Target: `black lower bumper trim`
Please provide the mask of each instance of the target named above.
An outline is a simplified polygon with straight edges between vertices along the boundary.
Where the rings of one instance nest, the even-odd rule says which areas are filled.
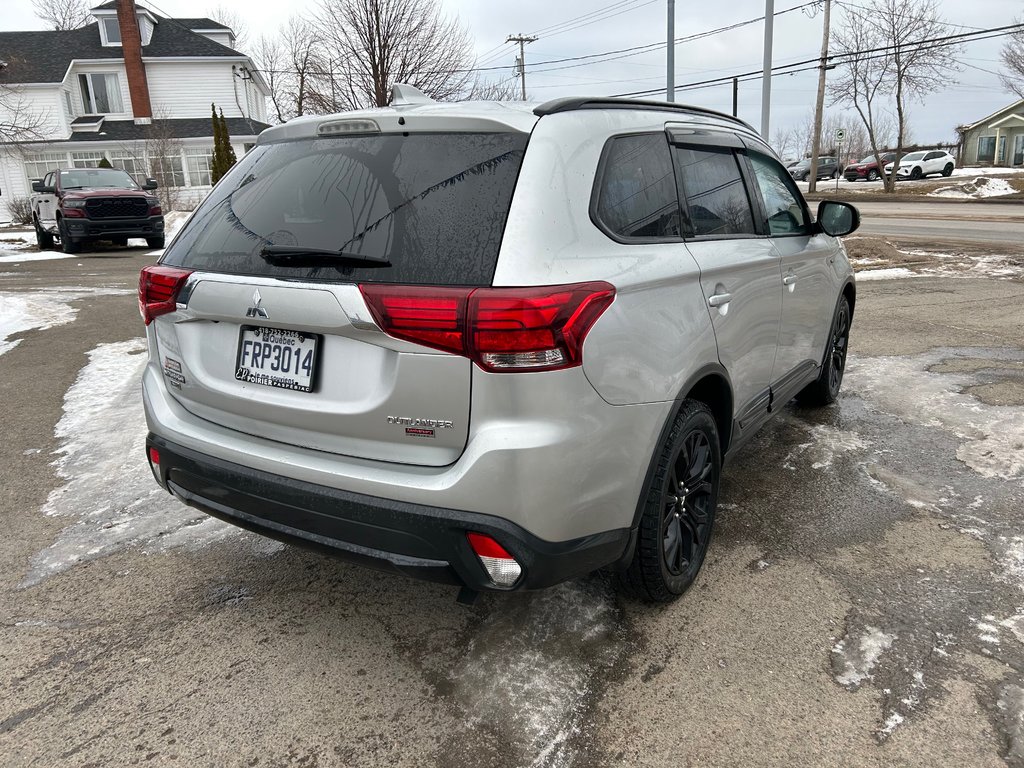
[[[551,542],[538,538],[514,523],[495,516],[408,503],[354,493],[263,472],[196,452],[150,434],[146,446],[158,449],[160,456],[159,474],[164,485],[183,502],[227,522],[284,541],[322,550],[357,564],[397,572],[417,578],[463,585],[472,589],[496,589],[468,544],[465,533],[470,530],[493,536],[522,565],[523,575],[513,589],[530,589],[550,586],[620,561],[630,542],[629,528],[617,529],[563,542]]]
[[[114,236],[119,237],[152,238],[162,236],[164,232],[164,223],[162,215],[154,217],[127,219],[97,219],[65,217],[63,221],[70,235],[78,237],[82,236],[97,237]]]

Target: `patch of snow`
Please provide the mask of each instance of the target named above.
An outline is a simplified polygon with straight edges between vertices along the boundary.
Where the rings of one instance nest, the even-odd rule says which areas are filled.
[[[1020,643],[1024,644],[1024,614],[1017,614],[999,622],[1002,627],[1009,629],[1014,636]]]
[[[894,711],[888,717],[885,722],[879,730],[879,736],[883,739],[888,738],[894,732],[897,727],[903,723],[905,719],[904,716],[899,713]]]
[[[131,290],[108,288],[56,288],[45,291],[34,292],[0,292],[0,356],[16,346],[21,340],[7,341],[12,336],[31,329],[44,330],[74,321],[77,314],[77,309],[70,303],[91,296],[132,294]]]
[[[25,252],[19,252],[12,250],[7,250],[0,246],[0,263],[19,263],[40,261],[77,258],[79,254],[65,254],[61,252],[53,251]]]
[[[99,345],[89,353],[89,360],[65,395],[62,416],[54,431],[60,442],[55,467],[64,484],[49,495],[42,511],[48,515],[74,518],[72,523],[59,532],[54,543],[33,557],[21,587],[33,585],[80,562],[95,559],[134,546],[149,551],[162,551],[175,547],[198,548],[233,537],[248,536],[257,540],[257,552],[278,550],[282,545],[246,533],[181,504],[156,484],[145,456],[146,429],[139,382],[147,360],[145,339],[132,340]]]
[[[785,469],[795,470],[792,460],[798,455],[810,459],[812,469],[826,469],[831,467],[837,455],[866,449],[871,445],[856,432],[843,430],[824,424],[811,426],[803,425],[812,439],[808,442],[799,444],[788,454],[783,463]]]
[[[849,688],[856,688],[866,679],[871,679],[871,672],[884,651],[888,650],[897,638],[895,634],[888,634],[873,626],[865,626],[865,633],[856,645],[851,645],[849,635],[840,641],[833,647],[832,652],[835,656],[833,668],[839,667],[839,671],[835,675],[835,679],[842,685]]]
[[[983,176],[952,186],[938,188],[926,194],[930,196],[960,199],[977,199],[1002,196],[1016,193],[1016,189],[1005,179],[999,178],[988,178]]]
[[[1005,572],[1012,583],[1024,590],[1024,536],[1015,536],[1011,538],[1000,537],[1000,542],[1005,543],[1005,551],[1001,559]]]
[[[1002,725],[1009,744],[1009,749],[1006,758],[1024,759],[1024,686],[1010,684],[1003,687],[997,701],[997,705],[1002,717]]]
[[[946,351],[934,350],[925,354],[909,357],[848,358],[845,382],[849,389],[860,394],[880,409],[919,424],[943,429],[963,440],[957,451],[957,458],[982,476],[1011,480],[1024,478],[1024,412],[1019,407],[987,405],[961,390],[975,383],[971,375],[964,373],[933,373],[926,369],[950,357]],[[974,350],[968,351],[971,356],[997,359],[1014,354],[1001,350]]]
[[[904,267],[892,267],[894,268],[875,269],[860,271],[856,273],[856,278],[857,282],[875,280],[881,280],[919,277],[918,273]]]

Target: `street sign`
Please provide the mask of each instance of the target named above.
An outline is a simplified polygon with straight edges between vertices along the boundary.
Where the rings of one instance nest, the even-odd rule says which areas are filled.
[[[841,143],[845,140],[847,132],[845,128],[837,128],[835,132],[835,139],[837,143]]]

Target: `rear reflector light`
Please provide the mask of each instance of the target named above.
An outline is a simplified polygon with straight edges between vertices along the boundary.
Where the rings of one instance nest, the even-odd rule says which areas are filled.
[[[150,447],[148,453],[150,462],[155,465],[160,465],[160,458],[158,450],[156,448]]]
[[[158,450],[154,447],[150,447],[147,452],[150,468],[157,483],[162,486],[164,485],[161,477],[160,468],[160,458]]]
[[[484,567],[492,581],[499,586],[513,586],[521,575],[522,569],[518,562],[493,538],[484,534],[469,532],[467,537],[472,548]]]
[[[155,265],[143,268],[140,274],[138,295],[140,313],[146,325],[150,324],[155,317],[175,311],[177,295],[192,271]]]
[[[453,288],[364,284],[360,288],[370,310],[379,326],[391,336],[470,358],[483,369],[491,372],[548,371],[581,365],[583,343],[589,330],[614,299],[615,288],[606,282],[588,282],[568,285],[524,288]]]

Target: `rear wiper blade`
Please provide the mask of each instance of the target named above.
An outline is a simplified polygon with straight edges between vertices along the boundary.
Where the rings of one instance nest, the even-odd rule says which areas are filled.
[[[267,245],[259,252],[267,261],[291,264],[301,263],[306,264],[322,264],[344,266],[391,267],[391,262],[386,258],[377,256],[352,253],[339,250],[298,246],[282,245]]]

